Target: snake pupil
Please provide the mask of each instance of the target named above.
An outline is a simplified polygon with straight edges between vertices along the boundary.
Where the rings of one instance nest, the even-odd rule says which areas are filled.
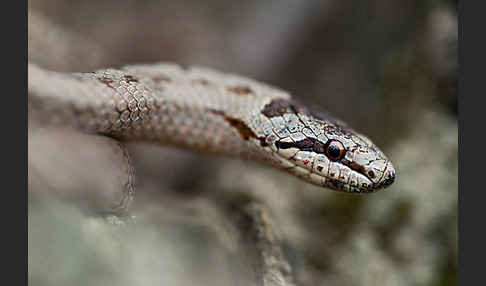
[[[335,158],[339,157],[340,151],[338,147],[336,146],[330,146],[329,151],[330,156],[334,158]]]
[[[344,147],[341,142],[340,142],[336,140],[332,140],[328,142],[326,150],[326,154],[330,159],[335,161],[340,159],[345,153]]]

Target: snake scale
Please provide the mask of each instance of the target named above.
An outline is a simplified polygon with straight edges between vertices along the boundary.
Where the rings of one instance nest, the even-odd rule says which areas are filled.
[[[120,141],[149,141],[183,148],[195,151],[223,155],[261,162],[286,171],[310,183],[334,190],[352,193],[369,193],[394,183],[395,171],[391,162],[371,141],[342,122],[325,113],[315,113],[292,99],[289,93],[277,88],[240,76],[200,67],[185,68],[174,64],[165,63],[126,66],[119,69],[106,69],[85,73],[65,73],[46,70],[34,64],[28,63],[28,104],[29,118],[44,124],[68,126],[87,133],[105,135]]]

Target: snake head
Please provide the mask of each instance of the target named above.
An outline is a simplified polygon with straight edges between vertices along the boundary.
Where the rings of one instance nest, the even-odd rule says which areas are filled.
[[[369,193],[386,187],[392,184],[395,178],[395,171],[392,164],[380,149],[366,137],[358,133],[340,121],[328,115],[318,117],[311,114],[305,109],[286,101],[280,101],[272,104],[279,106],[270,106],[273,111],[278,110],[279,112],[268,113],[268,104],[264,113],[271,123],[271,133],[267,131],[266,144],[268,145],[267,149],[277,161],[277,163],[287,171],[311,183],[335,190],[351,193]]]

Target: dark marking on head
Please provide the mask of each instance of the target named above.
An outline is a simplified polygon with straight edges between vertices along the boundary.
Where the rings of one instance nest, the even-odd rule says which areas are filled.
[[[138,82],[138,79],[131,75],[124,75],[123,77],[127,83],[136,82]]]
[[[303,140],[298,142],[298,146],[301,148],[313,148],[314,144],[314,142],[317,142],[317,140],[312,140],[308,138],[307,138]]]
[[[250,87],[246,86],[235,86],[231,87],[227,87],[227,90],[230,92],[235,94],[236,95],[245,95],[249,94],[254,93],[252,89]]]
[[[322,172],[323,168],[322,166],[318,166],[317,169],[319,172]]]
[[[286,149],[294,147],[296,147],[296,143],[294,142],[287,142],[279,141],[275,142],[275,144],[278,149]]]
[[[275,143],[277,148],[282,149],[286,149],[294,147],[302,151],[317,152],[315,153],[324,154],[325,152],[325,144],[314,138],[309,137],[299,141],[295,142],[286,142],[278,141]]]
[[[314,148],[315,152],[320,153],[325,153],[325,144],[324,144],[320,141],[316,140],[316,142],[314,144]]]
[[[293,105],[291,101],[284,99],[275,99],[266,105],[265,105],[261,112],[264,115],[269,118],[280,116],[291,113],[296,113],[296,109]]]

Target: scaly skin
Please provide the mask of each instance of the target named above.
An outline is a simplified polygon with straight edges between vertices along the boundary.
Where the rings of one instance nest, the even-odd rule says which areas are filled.
[[[29,116],[37,122],[52,125],[66,125],[90,133],[103,134],[122,141],[149,141],[176,146],[199,152],[207,152],[263,162],[289,172],[311,183],[335,190],[353,193],[371,192],[385,187],[394,182],[395,172],[390,161],[369,139],[328,115],[316,115],[293,101],[287,92],[250,79],[205,68],[182,68],[176,65],[161,63],[162,64],[128,66],[119,70],[113,69],[100,70],[92,73],[76,73],[70,74],[47,71],[29,63]],[[330,145],[337,145],[341,152],[330,154]]]

